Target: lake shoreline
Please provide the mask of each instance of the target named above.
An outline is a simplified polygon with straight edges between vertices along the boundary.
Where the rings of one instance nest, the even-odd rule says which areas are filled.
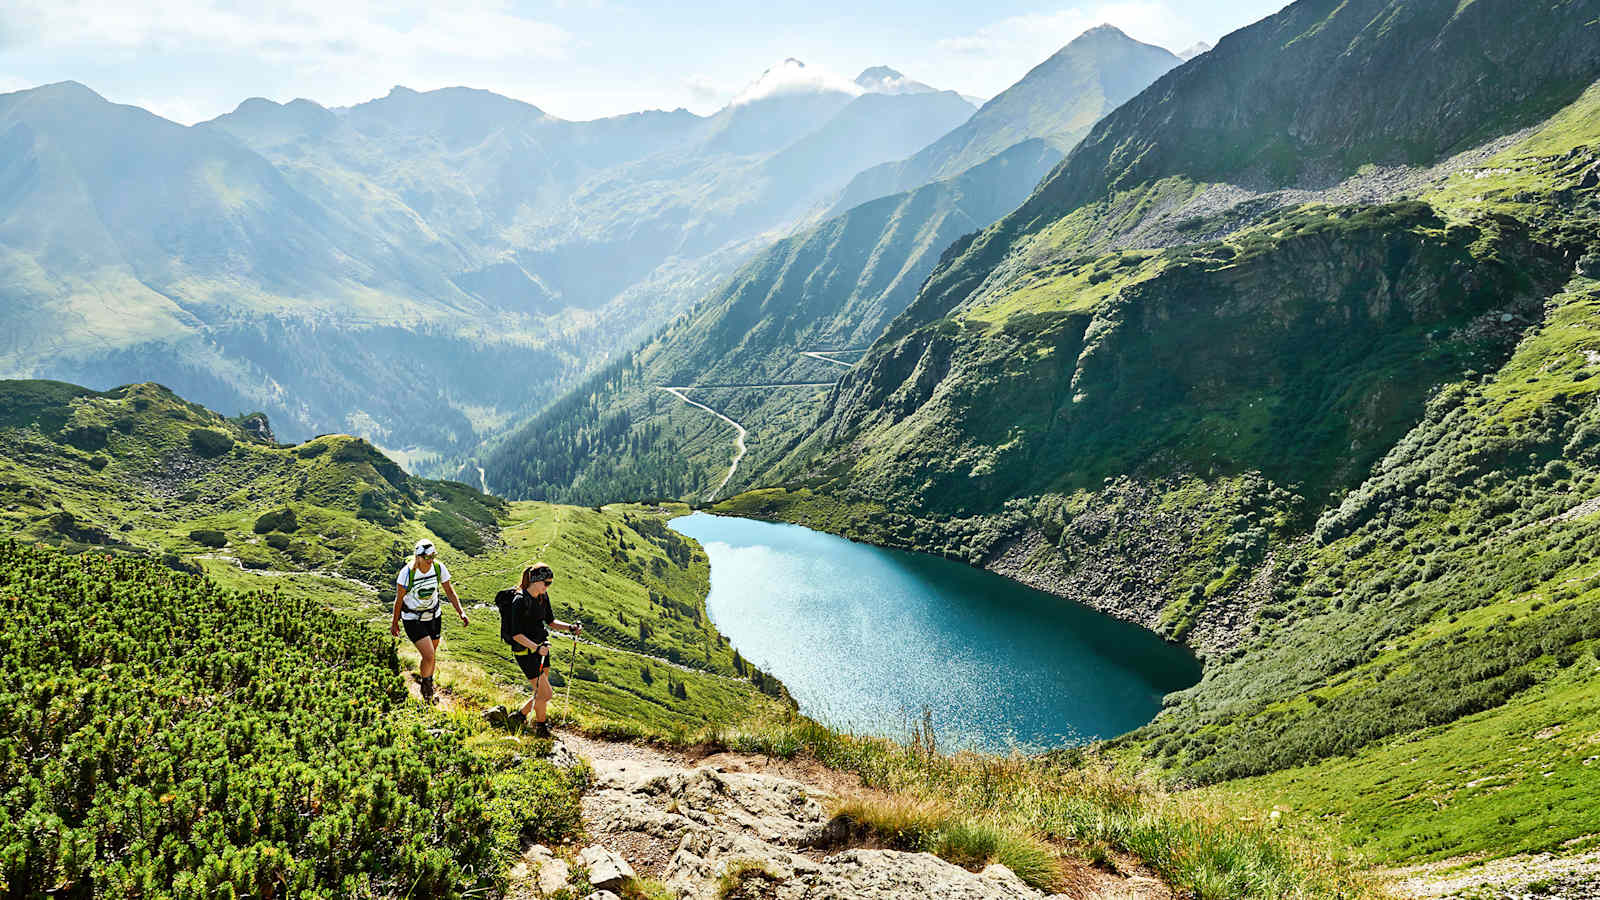
[[[1197,683],[1204,669],[1190,649],[1132,623],[995,572],[930,554],[861,541],[798,524],[704,512],[671,520],[673,529],[699,542],[713,561],[707,608],[713,623],[751,661],[784,682],[807,715],[850,729],[896,738],[925,708],[933,711],[943,738],[986,751],[1039,750],[1092,743],[1140,728],[1158,714],[1167,695]]]

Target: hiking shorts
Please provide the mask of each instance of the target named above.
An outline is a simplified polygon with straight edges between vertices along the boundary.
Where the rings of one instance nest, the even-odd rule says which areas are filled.
[[[402,619],[402,625],[409,640],[414,643],[426,638],[431,638],[437,642],[441,638],[443,616],[436,615],[429,621]]]
[[[531,681],[536,681],[549,667],[548,645],[540,645],[540,649],[546,652],[540,653],[519,646],[512,654],[523,674]]]

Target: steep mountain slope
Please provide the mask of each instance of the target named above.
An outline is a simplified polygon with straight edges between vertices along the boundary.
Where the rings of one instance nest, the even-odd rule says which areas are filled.
[[[1596,640],[1591,538],[1600,477],[1590,453],[1600,274],[1600,2],[1301,2],[1220,42],[1106,118],[1015,213],[955,246],[885,337],[830,390],[814,430],[758,481],[785,486],[729,500],[722,509],[813,523],[868,540],[934,551],[995,569],[1189,642],[1208,659],[1201,685],[1174,696],[1154,724],[1118,743],[1132,762],[1161,765],[1181,785],[1248,777],[1259,802],[1328,816],[1384,860],[1434,859],[1463,853],[1582,849],[1597,825],[1587,800],[1597,785],[1580,749],[1593,732]],[[1403,61],[1420,75],[1396,79]]]
[[[1080,141],[1098,119],[1124,102],[1181,61],[1165,49],[1135,41],[1116,28],[1105,24],[1083,33],[1036,67],[1010,88],[986,102],[968,122],[906,159],[868,169],[854,178],[830,210],[835,214],[877,197],[898,193],[961,172],[1024,139],[1043,138],[1064,154]]]
[[[1127,78],[1150,79],[1176,63],[1165,51],[1135,42],[1113,29],[1099,28],[1074,41],[965,124],[931,146],[952,148],[946,162],[1008,135],[1024,140],[957,175],[905,192],[867,202],[779,242],[705,296],[688,315],[653,337],[630,359],[596,376],[531,424],[496,446],[484,464],[493,485],[514,495],[588,502],[636,496],[702,496],[729,475],[729,426],[689,403],[703,402],[731,416],[749,430],[748,451],[729,476],[729,488],[745,485],[806,425],[823,386],[836,379],[906,306],[945,249],[960,236],[1007,213],[1058,159],[1059,117],[1038,115],[1037,108],[1065,100],[1069,116],[1100,108],[1105,84],[1130,94]],[[688,403],[658,390],[661,386],[696,386]]]
[[[1049,144],[1027,141],[960,176],[867,204],[776,243],[628,358],[603,371],[495,447],[484,464],[491,483],[513,495],[591,503],[618,497],[696,495],[717,484],[728,467],[729,433],[719,420],[660,391],[662,385],[775,385],[771,387],[695,390],[754,429],[751,465],[785,444],[818,398],[818,386],[830,382],[855,353],[835,354],[832,361],[804,354],[821,350],[852,350],[866,347],[907,304],[944,247],[966,230],[1004,214],[1060,157]]]
[[[909,153],[968,118],[972,107],[948,92],[873,94],[845,82],[842,87],[775,91],[703,118],[681,111],[566,123],[524,103],[463,87],[423,93],[397,88],[386,97],[345,110],[253,100],[220,119],[187,129],[70,83],[0,96],[0,226],[3,230],[0,371],[106,384],[154,377],[225,408],[264,408],[292,436],[342,427],[423,455],[458,453],[614,349],[619,335],[646,333],[680,308],[707,277],[724,272],[830,195],[858,169]],[[532,346],[544,351],[531,383],[500,378],[506,362]]]

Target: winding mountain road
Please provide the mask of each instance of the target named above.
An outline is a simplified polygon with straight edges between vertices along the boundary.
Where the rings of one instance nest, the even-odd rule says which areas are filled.
[[[747,431],[744,426],[720,412],[706,405],[691,399],[683,392],[690,388],[684,387],[661,386],[660,389],[673,395],[687,404],[708,412],[732,426],[735,430],[735,453],[728,471],[720,482],[706,496],[707,503],[713,501],[715,497],[730,481],[747,451],[746,441]]]
[[[746,383],[702,384],[683,386],[657,386],[661,390],[670,393],[685,403],[710,413],[735,428],[734,446],[735,452],[728,470],[720,482],[705,497],[707,502],[712,502],[731,480],[747,451],[747,429],[737,421],[703,403],[690,399],[684,392],[689,390],[719,388],[761,388],[832,387],[836,381],[816,382]],[[823,351],[796,351],[801,355],[849,368],[856,364],[834,359],[825,354],[865,351],[849,349]]]
[[[832,354],[852,352],[863,352],[865,351],[852,349],[850,350],[816,351],[799,351],[799,355],[808,357],[837,365],[853,368],[857,363],[848,362],[832,358],[827,354]]]

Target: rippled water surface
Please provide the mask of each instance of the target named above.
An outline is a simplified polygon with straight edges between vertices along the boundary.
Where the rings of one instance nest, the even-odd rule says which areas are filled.
[[[1146,723],[1158,712],[1162,695],[1197,682],[1200,668],[1191,655],[1144,630],[986,572],[935,557],[878,548],[801,527],[697,513],[674,521],[673,528],[703,543],[711,559],[710,616],[747,659],[784,681],[805,712],[838,727],[901,738],[924,707],[931,709],[941,746],[1001,750],[1014,746],[1029,749],[1114,736]]]

